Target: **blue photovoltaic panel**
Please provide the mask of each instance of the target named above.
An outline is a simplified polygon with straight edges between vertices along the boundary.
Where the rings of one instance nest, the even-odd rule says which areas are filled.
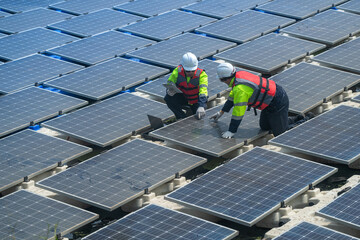
[[[269,141],[272,144],[293,149],[293,150],[303,152],[307,154],[334,161],[340,163],[349,164],[360,158],[360,124],[359,120],[360,116],[360,109],[343,105],[341,105],[308,121],[274,138]]]
[[[231,120],[231,113],[227,113],[222,116],[216,124],[208,118],[221,110],[222,106],[217,106],[206,111],[206,117],[201,120],[197,120],[193,115],[189,117],[151,132],[148,134],[151,136],[192,149],[214,156],[219,157],[227,153],[239,148],[244,145],[244,140],[249,142],[267,134],[267,132],[261,130],[259,126],[259,116],[255,116],[253,112],[248,112],[242,121],[237,132],[234,136],[234,138],[226,139],[221,138],[222,133],[227,131]]]
[[[260,4],[268,2],[270,0],[249,0],[245,1],[231,0],[224,0],[220,1],[216,0],[205,0],[207,1],[202,1],[183,8],[184,10],[205,15],[212,17],[219,18],[223,18],[242,12],[242,11],[254,8]]]
[[[210,36],[217,37],[222,39],[231,41],[239,43],[242,43],[253,39],[271,32],[295,22],[295,20],[274,15],[264,13],[256,11],[249,10],[211,24],[196,29],[196,32],[204,33]]]
[[[0,136],[3,136],[29,126],[31,122],[36,123],[58,115],[59,111],[66,112],[85,105],[89,102],[61,94],[41,89],[36,87],[32,87],[10,94],[6,95],[0,98],[0,111],[3,115],[0,119]]]
[[[160,185],[170,181],[175,178],[176,173],[182,174],[206,162],[206,159],[200,157],[142,140],[137,139],[121,145],[108,151],[83,162],[75,166],[55,175],[40,181],[37,185],[56,192],[89,204],[111,211],[134,199],[143,195],[145,189],[151,190]]]
[[[109,9],[104,9],[92,13],[76,17],[69,20],[64,21],[47,26],[52,29],[56,29],[66,33],[81,37],[86,37],[90,36],[113,29],[121,27],[140,20],[143,18],[138,16],[137,16],[113,10]]]
[[[100,239],[104,240],[123,239],[133,240],[156,239],[163,239],[202,240],[207,240],[211,239],[216,240],[220,240],[231,239],[239,234],[237,231],[190,215],[151,204],[134,212],[107,226],[83,238],[85,240],[96,240]]]
[[[319,215],[329,219],[334,220],[358,230],[360,230],[360,184],[358,184],[349,191],[341,195],[332,202],[323,208],[316,212]]]
[[[122,28],[119,30],[133,33],[133,34],[152,39],[159,41],[165,40],[182,33],[191,31],[198,27],[208,24],[212,22],[216,21],[216,19],[181,11],[175,10],[157,16],[146,19],[142,21]]]
[[[0,214],[1,218],[0,223],[0,239],[19,239],[23,240],[46,239],[54,239],[55,232],[57,234],[65,235],[95,220],[99,217],[98,215],[62,202],[38,195],[25,190],[20,190],[1,198],[0,199]]]
[[[20,89],[34,85],[36,83],[41,83],[48,80],[77,70],[83,68],[82,66],[37,54],[35,55],[10,62],[0,67],[0,93],[6,94]]]
[[[199,61],[199,66],[197,67],[204,69],[208,77],[208,101],[213,100],[219,94],[223,95],[229,88],[222,82],[218,79],[216,71],[217,67],[220,63],[219,63],[206,59]],[[150,82],[146,84],[136,88],[136,91],[142,92],[157,97],[163,98],[166,93],[166,88],[162,84],[166,83],[170,75],[170,74],[154,81],[150,81]],[[258,74],[260,73],[252,72],[254,74]],[[243,70],[242,68],[237,70]]]
[[[12,15],[8,13],[0,10],[0,18],[8,16],[10,16]]]
[[[7,11],[16,13],[17,12],[22,12],[42,7],[43,8],[47,8],[49,5],[65,1],[63,0],[30,0],[32,1],[26,0],[1,0],[0,3],[0,9],[3,9]]]
[[[306,56],[307,54],[311,54],[320,50],[326,47],[325,45],[308,41],[290,37],[283,36],[275,33],[272,33],[259,38],[223,52],[215,55],[214,57],[218,59],[223,59],[236,65],[236,66],[248,68],[263,73],[270,73],[289,63]]]
[[[360,103],[360,95],[355,96],[357,97],[352,98],[353,101],[358,102]]]
[[[44,83],[44,85],[63,90],[77,95],[96,100],[99,100],[149,80],[165,74],[170,71],[167,69],[122,58],[114,58],[114,59],[89,67],[74,73]]]
[[[71,17],[72,15],[67,14],[41,8],[36,9],[26,12],[17,14],[4,18],[0,18],[0,31],[2,31],[10,34],[27,30],[38,27],[44,27],[49,24],[61,21]]]
[[[285,89],[290,101],[289,111],[300,114],[308,111],[322,104],[324,99],[328,100],[337,95],[343,92],[345,86],[349,88],[359,83],[360,83],[360,76],[355,74],[315,65],[307,63],[301,63],[276,75],[270,78]]]
[[[156,42],[151,40],[150,40],[123,33],[116,31],[110,31],[88,38],[82,39],[66,45],[56,48],[47,51],[48,54],[52,54],[56,55],[87,65],[92,65],[100,62],[114,57],[123,55],[127,52],[135,50],[139,48],[147,46]]]
[[[168,118],[172,116],[172,112],[168,109],[166,105],[152,100],[147,99],[128,93],[124,93],[92,105],[88,107],[80,109],[75,112],[48,121],[41,125],[49,128],[54,129],[72,136],[102,147],[109,145],[115,142],[128,137],[133,133],[131,132],[149,127],[149,121],[147,117],[148,114],[162,119]]]
[[[118,6],[115,7],[115,9],[139,15],[146,17],[149,17],[157,15],[166,12],[170,10],[177,9],[183,6],[196,2],[198,0],[150,0],[152,1],[144,0],[139,0],[135,1],[131,1],[128,3],[122,4]]]
[[[126,56],[136,58],[155,64],[171,68],[177,67],[180,63],[181,58],[185,52],[191,52],[197,56],[199,60],[203,59],[212,55],[218,52],[220,52],[232,47],[236,46],[236,43],[226,41],[213,38],[206,37],[196,34],[186,33],[179,36],[174,37],[166,41],[163,41],[148,47],[128,53],[127,52]]]
[[[356,13],[360,13],[360,1],[356,0],[352,0],[350,1],[349,1],[341,5],[337,6],[338,9],[344,10],[350,12]]]
[[[130,1],[128,0],[100,0],[102,1],[94,0],[69,0],[67,1],[55,4],[50,6],[50,8],[59,10],[77,15],[79,15],[87,13],[92,12],[106,8],[111,8],[116,5]]]
[[[360,73],[360,38],[356,38],[356,39],[340,45],[336,47],[322,53],[314,57],[314,60],[319,62],[325,65],[357,73]]]
[[[312,17],[299,22],[283,29],[280,31],[297,37],[315,41],[329,45],[333,45],[341,41],[346,39],[350,36],[357,34],[360,30],[360,16],[355,14],[349,13],[333,10],[329,10],[322,13],[316,15]]]
[[[277,0],[269,2],[263,5],[258,6],[256,9],[271,13],[272,13],[301,20],[316,14],[317,13],[328,9],[334,6],[347,1],[348,0],[294,0],[290,1],[284,0]]]
[[[19,183],[21,183],[26,176],[30,178],[56,167],[58,162],[65,163],[92,151],[92,149],[90,148],[57,138],[49,136],[28,129],[12,135],[11,135],[0,140],[0,192]]]
[[[27,56],[55,47],[77,40],[78,38],[63,34],[43,28],[37,28],[30,30],[0,38],[0,58],[7,60],[13,60]]]
[[[238,223],[248,226],[252,226],[265,217],[280,207],[282,202],[286,203],[296,197],[308,190],[310,184],[316,184],[333,174],[337,172],[336,168],[320,164],[296,157],[256,147],[250,151],[244,153],[233,159],[229,162],[209,172],[197,179],[165,196],[165,199],[171,200],[229,220]]]
[[[302,222],[294,227],[293,227],[289,230],[281,234],[280,236],[273,238],[273,240],[303,240],[315,239],[338,240],[359,240],[359,239],[343,233],[327,228],[319,226],[306,222]]]

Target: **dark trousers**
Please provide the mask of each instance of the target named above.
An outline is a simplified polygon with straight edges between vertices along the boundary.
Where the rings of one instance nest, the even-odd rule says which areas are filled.
[[[273,135],[277,136],[289,129],[289,121],[291,124],[293,120],[288,118],[289,100],[287,95],[284,89],[280,85],[276,85],[276,92],[274,97],[272,101],[267,108],[261,111],[260,119],[259,123],[262,130],[272,131]]]
[[[187,101],[183,94],[179,93],[178,93],[173,96],[171,96],[167,94],[166,95],[164,98],[165,101],[170,110],[174,113],[176,118],[179,119],[181,119],[187,117],[186,113],[182,110],[190,107],[192,114],[195,114],[198,107],[198,103],[190,105]]]

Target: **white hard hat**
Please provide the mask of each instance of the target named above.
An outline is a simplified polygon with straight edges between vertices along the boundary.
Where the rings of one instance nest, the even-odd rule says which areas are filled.
[[[196,57],[193,53],[189,52],[186,52],[182,57],[181,64],[186,71],[193,71],[197,69],[198,65],[198,61]]]
[[[218,78],[227,78],[233,76],[233,75],[235,72],[236,71],[233,65],[229,63],[220,63],[217,68],[217,72]]]

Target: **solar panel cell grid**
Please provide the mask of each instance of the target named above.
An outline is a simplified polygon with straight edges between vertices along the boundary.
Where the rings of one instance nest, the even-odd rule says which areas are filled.
[[[0,221],[0,239],[19,239],[30,240],[37,239],[42,237],[47,239],[53,237],[55,231],[64,235],[81,227],[88,223],[97,219],[98,215],[70,205],[23,190],[19,190],[0,199],[0,214],[2,217],[2,221]]]
[[[111,98],[69,114],[60,117],[42,124],[43,126],[63,132],[72,136],[103,147],[125,138],[131,136],[132,132],[149,126],[149,122],[147,118],[147,114],[164,119],[169,118],[172,114],[165,104],[142,98],[129,93],[125,93]]]
[[[176,10],[146,19],[143,21],[121,28],[120,30],[130,32],[134,34],[152,39],[159,41],[165,40],[182,33],[191,31],[198,27],[208,24],[212,22],[216,21],[216,19],[198,15]]]
[[[0,140],[0,188],[0,192],[23,181],[23,178],[27,176],[32,177],[48,170],[56,167],[58,162],[66,163],[68,161],[92,151],[90,148],[56,138],[41,134],[31,130],[25,130],[18,133],[11,135]]]
[[[349,164],[360,158],[360,125],[358,120],[360,116],[360,110],[358,108],[341,105],[314,118],[297,127],[292,129],[277,137],[269,141],[269,143],[280,146],[286,147],[315,156],[334,161],[339,163]]]
[[[72,19],[49,25],[48,28],[55,29],[81,37],[86,37],[124,26],[142,19],[142,17],[137,16],[113,10],[109,9],[103,9],[98,11],[77,17]]]
[[[232,16],[206,26],[195,29],[198,32],[208,34],[206,35],[217,37],[226,40],[241,43],[248,41],[263,35],[276,30],[281,27],[283,27],[295,22],[295,20],[274,15],[262,13],[257,11],[253,11],[249,10]]]
[[[176,173],[182,174],[206,162],[206,159],[172,149],[142,140],[134,140],[101,154],[63,172],[40,181],[38,185],[48,189],[96,206],[111,211],[124,204],[144,194],[144,190],[148,188],[150,190],[175,178]]]
[[[325,48],[325,45],[303,40],[272,33],[233,48],[213,56],[216,58],[225,60],[231,62],[240,67],[246,67],[262,73],[270,73],[289,63],[306,56],[307,54],[311,54]]]
[[[344,10],[350,12],[356,13],[360,13],[360,2],[356,0],[353,0],[349,1],[345,3],[338,6],[336,7],[339,9]]]
[[[59,3],[57,2],[62,2],[65,0],[32,0],[30,1],[26,0],[1,0],[0,3],[0,9],[3,9],[7,11],[15,13],[18,12],[22,12],[38,8],[40,7],[45,8],[52,4]]]
[[[166,199],[189,206],[194,207],[200,210],[250,227],[280,207],[282,201],[286,202],[304,192],[308,189],[309,184],[316,184],[325,178],[335,173],[338,169],[284,154],[257,147],[233,159],[229,162],[209,172],[186,185],[165,196]]]
[[[44,85],[59,89],[91,99],[98,100],[119,92],[141,83],[147,80],[160,76],[169,72],[169,70],[162,68],[125,59],[121,58],[116,58],[105,62],[89,67],[75,73],[44,83]]]
[[[232,47],[236,46],[236,43],[226,41],[213,38],[206,37],[196,34],[186,33],[179,36],[174,37],[166,41],[163,41],[148,47],[135,51],[126,54],[126,56],[136,58],[155,64],[171,68],[177,67],[180,61],[183,54],[187,52],[191,52],[195,54],[198,58],[200,60],[210,56],[218,52],[220,52]]]
[[[155,41],[150,40],[127,34],[122,33],[117,31],[110,31],[88,38],[82,39],[78,41],[68,44],[58,48],[51,49],[46,53],[56,55],[87,65],[92,65],[100,62],[114,57],[123,55],[127,52],[134,50],[138,48],[144,47],[155,43]]]
[[[0,82],[2,83],[0,86],[0,93],[6,94],[20,89],[34,85],[36,83],[41,83],[48,80],[59,76],[60,75],[69,73],[77,70],[83,68],[82,66],[52,58],[37,54],[35,55],[10,62],[0,67]]]

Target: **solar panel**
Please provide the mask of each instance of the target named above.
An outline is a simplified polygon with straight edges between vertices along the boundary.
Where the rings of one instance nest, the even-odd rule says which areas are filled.
[[[136,1],[131,1],[128,3],[123,4],[113,7],[116,9],[127,12],[135,14],[146,17],[149,17],[157,15],[174,9],[177,9],[183,6],[196,2],[196,0],[154,0],[150,1],[144,0],[138,0]]]
[[[281,0],[276,0],[270,2],[263,5],[258,6],[256,9],[271,13],[272,13],[301,20],[316,14],[317,13],[328,9],[334,6],[342,3],[348,0],[295,0],[291,1]]]
[[[50,10],[46,9],[40,8],[36,9],[26,12],[17,14],[4,18],[0,18],[0,30],[10,34],[27,30],[38,27],[44,27],[49,24],[61,21],[71,17],[71,15]]]
[[[339,9],[344,10],[350,12],[356,13],[360,13],[360,2],[355,0],[350,0],[352,1],[349,1],[345,3],[338,6],[336,7]]]
[[[270,0],[249,0],[245,1],[229,0],[224,0],[220,2],[215,0],[208,0],[206,1],[201,1],[195,4],[189,5],[191,6],[183,7],[182,9],[196,13],[212,17],[219,18],[224,18],[242,12],[242,11],[254,8],[260,4],[268,2]]]
[[[360,116],[360,109],[343,105],[341,105],[310,120],[300,125],[269,141],[272,144],[285,147],[311,155],[345,164],[349,164],[360,158],[360,125],[358,120]]]
[[[333,10],[328,10],[315,16],[299,22],[283,29],[280,31],[288,34],[302,38],[315,41],[329,45],[333,45],[341,41],[346,39],[350,36],[354,35],[360,31],[360,16],[355,14],[349,13]],[[353,24],[349,24],[350,21]]]
[[[2,46],[0,49],[0,58],[7,60],[13,60],[27,56],[55,47],[77,40],[78,38],[63,34],[57,32],[42,28],[36,28],[31,30],[25,31],[20,33],[7,36],[0,39],[0,45]]]
[[[300,114],[308,111],[322,104],[324,99],[328,100],[337,95],[343,92],[344,87],[351,87],[360,82],[360,76],[358,75],[345,72],[320,66],[313,65],[308,63],[301,63],[276,75],[270,78],[273,80],[285,89],[290,101],[289,111]]]
[[[350,227],[354,228],[358,230],[360,229],[360,189],[360,184],[358,184],[349,191],[341,195],[332,202],[323,208],[316,212],[316,214],[321,216],[341,223]]]
[[[223,51],[229,48],[236,46],[236,43],[226,41],[213,38],[206,37],[196,34],[186,33],[179,36],[174,37],[166,41],[163,41],[143,49],[137,50],[126,54],[126,56],[136,58],[155,64],[171,68],[177,67],[180,62],[182,55],[187,52],[191,52],[195,54],[198,58],[200,60],[210,56],[218,52]]]
[[[139,84],[147,80],[155,78],[169,72],[169,70],[151,65],[120,58],[116,58],[111,60],[89,67],[69,75],[46,82],[44,85],[59,89],[68,92],[91,99],[98,100],[114,94]]]
[[[62,2],[65,0],[30,0],[32,1],[26,0],[1,0],[0,3],[0,9],[3,9],[7,11],[15,13],[18,12],[22,12],[42,7],[45,8],[52,4],[59,3],[57,2]]]
[[[227,131],[231,118],[231,113],[224,114],[224,115],[216,124],[208,118],[221,110],[222,106],[217,106],[206,111],[206,117],[201,120],[197,120],[192,116],[169,125],[157,130],[150,132],[149,135],[170,142],[201,152],[214,156],[219,157],[227,153],[239,148],[244,145],[244,141],[251,141],[264,136],[267,132],[261,130],[259,126],[259,117],[254,115],[252,112],[246,114],[234,138],[230,139],[222,139],[221,134]]]
[[[47,51],[48,54],[52,54],[56,55],[87,65],[92,65],[100,62],[114,57],[123,55],[127,52],[156,43],[154,41],[115,31],[110,31],[88,38],[82,39],[66,45],[56,48]]]
[[[58,115],[59,111],[66,112],[77,108],[86,105],[87,101],[82,100],[57,93],[52,92],[35,87],[31,87],[11,94],[6,95],[0,98],[0,111],[3,115],[0,119],[0,136],[3,136],[29,126],[32,123],[37,123]]]
[[[0,18],[3,17],[10,16],[12,15],[8,13],[0,10]]]
[[[318,183],[336,172],[336,168],[320,164],[296,157],[256,147],[250,151],[244,153],[233,159],[229,162],[209,172],[197,179],[165,196],[165,199],[177,202],[225,219],[248,226],[252,226],[265,217],[280,208],[282,202],[286,203],[309,189],[309,185]]]
[[[289,63],[325,48],[325,45],[308,41],[272,33],[233,48],[213,56],[216,58],[225,60],[238,66],[248,68],[263,73],[270,73]]]
[[[1,33],[0,34],[0,38],[7,36],[9,35]]]
[[[320,54],[314,57],[313,61],[314,60],[324,64],[324,65],[334,67],[339,69],[351,71],[356,73],[360,73],[360,38],[357,39],[347,42]]]
[[[82,37],[88,37],[106,31],[124,26],[142,19],[142,17],[137,16],[113,10],[109,9],[105,9],[84,15],[68,20],[49,25],[48,28],[54,29],[77,36]]]
[[[231,239],[239,234],[237,231],[222,226],[190,215],[151,204],[128,215],[114,223],[87,236],[83,239],[90,240],[101,239],[105,240],[114,239],[152,239],[156,238],[163,239],[180,239],[184,240],[197,239]]]
[[[103,101],[81,109],[77,111],[43,123],[42,126],[54,129],[93,144],[104,147],[122,139],[124,139],[131,136],[132,132],[149,126],[149,122],[147,118],[147,114],[164,119],[172,116],[172,112],[168,109],[166,105],[152,100],[146,99],[129,93],[125,93],[120,95]]]
[[[251,40],[271,32],[295,22],[295,20],[264,13],[256,11],[249,10],[224,19],[206,26],[202,27],[196,29],[196,32],[207,34],[207,35],[239,43],[243,43]]]
[[[360,102],[360,95],[356,95],[358,96],[352,98],[352,100],[356,102]]]
[[[28,129],[4,138],[0,139],[0,177],[0,192],[22,182],[25,177],[33,177],[56,167],[58,162],[65,163],[92,151],[93,149],[57,138],[48,136]]]
[[[63,194],[89,204],[106,210],[111,211],[130,201],[143,195],[145,189],[151,190],[175,178],[176,173],[182,174],[206,162],[206,159],[146,141],[137,139],[119,146],[105,153],[103,153],[64,171],[40,181],[37,185],[44,188]]]
[[[64,74],[66,74],[77,70],[83,68],[82,66],[52,58],[37,54],[35,55],[10,62],[0,67],[0,93],[6,94],[20,89],[34,85],[36,83],[40,83]]]
[[[0,214],[2,217],[0,221],[0,239],[20,239],[24,240],[43,239],[54,239],[54,234],[59,234],[64,235],[73,231],[95,220],[99,217],[98,215],[62,202],[38,195],[25,190],[20,190],[1,198],[0,199]]]
[[[299,240],[316,239],[339,240],[339,239],[344,240],[358,240],[358,238],[353,237],[349,235],[343,233],[327,228],[319,226],[306,222],[302,222],[299,224],[277,237],[273,238],[273,240],[292,240],[296,239]]]
[[[106,8],[111,8],[116,5],[130,1],[128,0],[104,0],[100,1],[96,0],[69,0],[67,1],[55,4],[50,6],[50,8],[59,10],[77,15],[79,15],[87,13],[92,12]]]
[[[198,27],[208,24],[212,22],[216,21],[216,19],[198,15],[176,10],[156,16],[148,18],[143,21],[121,28],[120,30],[133,33],[133,34],[145,37],[159,41],[165,40],[182,33],[191,31]]]
[[[225,84],[220,81],[217,76],[216,69],[220,63],[215,62],[208,59],[203,60],[199,61],[199,67],[205,70],[208,76],[208,101],[210,101],[217,97],[217,94],[223,94],[227,92],[227,88]],[[163,87],[162,84],[167,82],[168,79],[170,75],[170,73],[159,79],[152,81],[141,86],[136,88],[136,91],[142,92],[157,97],[163,98],[166,93],[166,88]],[[254,74],[258,74],[260,73],[252,72]]]

